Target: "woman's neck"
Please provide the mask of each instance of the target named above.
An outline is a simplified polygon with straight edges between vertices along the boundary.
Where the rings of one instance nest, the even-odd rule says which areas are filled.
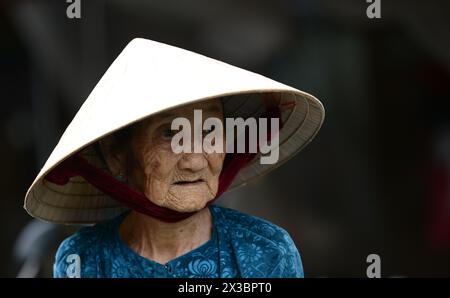
[[[161,264],[165,264],[171,260],[183,255],[207,242],[211,238],[212,224],[212,220],[209,208],[205,208],[186,219],[175,223],[167,223],[134,211],[129,214],[120,225],[119,232],[121,239],[134,251],[145,258],[150,259]]]

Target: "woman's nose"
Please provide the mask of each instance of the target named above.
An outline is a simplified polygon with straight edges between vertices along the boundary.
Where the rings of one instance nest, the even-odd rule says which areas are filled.
[[[197,172],[207,167],[207,161],[203,153],[184,153],[182,158],[179,160],[179,164],[178,165],[180,170],[187,170],[193,172]]]

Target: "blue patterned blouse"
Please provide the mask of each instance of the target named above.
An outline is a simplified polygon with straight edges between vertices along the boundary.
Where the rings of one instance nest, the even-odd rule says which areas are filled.
[[[224,277],[242,277],[246,278],[261,277],[303,277],[303,269],[299,253],[289,234],[283,229],[267,221],[227,208],[211,205],[210,209],[213,221],[212,237],[209,241],[189,252],[170,261],[166,264],[161,264],[141,256],[129,248],[120,238],[118,228],[126,213],[106,222],[100,223],[92,227],[85,227],[63,241],[58,249],[54,266],[54,277],[97,277],[101,278],[118,277],[128,278],[141,277],[205,277],[209,278]]]

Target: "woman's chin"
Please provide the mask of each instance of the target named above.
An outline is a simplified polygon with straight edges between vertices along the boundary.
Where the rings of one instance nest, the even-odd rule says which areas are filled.
[[[198,211],[204,208],[208,202],[212,199],[207,188],[203,185],[200,187],[192,187],[176,186],[171,188],[168,193],[162,205],[167,208],[180,212],[193,212]]]
[[[194,212],[198,211],[202,209],[206,206],[207,200],[199,200],[198,197],[196,198],[184,198],[182,202],[166,202],[166,207],[173,210],[180,212]]]
[[[179,212],[185,212],[183,213],[191,212],[195,212],[200,210],[204,208],[210,199],[211,198],[202,198],[197,195],[186,195],[179,199],[172,195],[164,200],[160,201],[150,200],[155,204],[161,207],[163,207]]]

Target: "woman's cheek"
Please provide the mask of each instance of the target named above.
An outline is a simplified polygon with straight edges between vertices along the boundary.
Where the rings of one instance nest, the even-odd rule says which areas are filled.
[[[225,157],[225,154],[221,154],[217,153],[218,154],[212,154],[208,155],[208,160],[210,171],[208,180],[209,192],[209,196],[208,201],[212,199],[216,196],[218,190],[219,184],[219,179],[221,171],[223,166],[223,162]]]
[[[145,194],[148,199],[154,203],[160,206],[162,206],[164,203],[168,189],[167,185],[157,180],[152,180],[151,177],[148,181]]]
[[[156,201],[160,203],[164,201],[166,197],[173,179],[176,167],[179,157],[174,154],[170,151],[168,151],[160,147],[154,149],[151,153],[146,160],[147,165],[145,170],[146,178],[146,194],[149,199]]]
[[[225,154],[223,153],[214,153],[208,155],[208,160],[209,166],[211,170],[211,174],[215,176],[220,174],[220,173],[222,169],[225,156]]]
[[[167,149],[167,144],[161,143],[146,147],[145,153],[143,154],[143,158],[145,166],[145,171],[147,175],[151,175],[155,176],[160,179],[163,179],[172,172],[177,162],[177,156],[171,151],[170,147]]]

